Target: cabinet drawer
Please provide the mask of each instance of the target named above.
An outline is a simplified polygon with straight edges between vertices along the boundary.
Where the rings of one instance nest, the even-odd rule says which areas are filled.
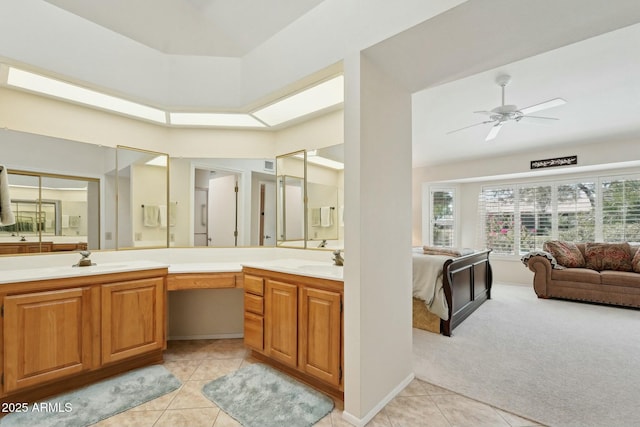
[[[245,345],[261,351],[264,350],[264,321],[263,317],[250,313],[244,313],[244,341]]]
[[[264,315],[264,299],[263,297],[251,294],[245,292],[244,297],[244,307],[245,311],[253,313],[260,315]]]
[[[246,292],[257,295],[264,296],[264,278],[250,275],[244,275],[244,288]]]
[[[169,291],[191,289],[207,289],[228,288],[232,288],[236,287],[236,273],[212,273],[210,274],[177,274],[169,275],[167,282],[167,287]]]

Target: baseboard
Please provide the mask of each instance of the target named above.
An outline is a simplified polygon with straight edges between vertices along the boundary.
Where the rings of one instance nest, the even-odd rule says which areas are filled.
[[[243,338],[243,333],[231,333],[229,334],[221,334],[199,335],[175,336],[169,336],[167,340],[194,340],[217,339],[226,339]]]
[[[370,421],[396,396],[414,380],[416,374],[412,373],[390,392],[362,418],[359,418],[349,413],[345,410],[342,415],[343,419],[354,426],[359,427],[363,427]],[[346,393],[345,398],[346,400]]]

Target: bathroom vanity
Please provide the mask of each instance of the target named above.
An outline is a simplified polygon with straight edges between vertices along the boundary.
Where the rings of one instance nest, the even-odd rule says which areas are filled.
[[[87,267],[54,267],[4,271],[0,281],[1,314],[0,321],[0,365],[2,369],[2,384],[0,392],[0,402],[32,401],[95,381],[128,370],[162,361],[162,353],[166,346],[165,328],[167,264],[154,262],[136,261],[124,263],[110,263]]]
[[[279,260],[269,262],[244,264],[244,333],[245,345],[251,349],[253,356],[262,361],[269,363],[294,376],[338,398],[343,400],[343,291],[342,268],[326,263],[315,263],[299,260]]]

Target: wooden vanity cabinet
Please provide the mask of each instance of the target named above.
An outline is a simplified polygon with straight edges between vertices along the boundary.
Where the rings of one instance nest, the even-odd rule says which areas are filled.
[[[119,361],[154,350],[161,350],[164,345],[164,297],[164,278],[150,278],[101,285],[102,314],[101,318],[102,356],[102,364]]]
[[[265,317],[265,353],[273,359],[293,367],[297,367],[298,333],[298,285],[275,280],[266,279],[266,287],[265,306],[266,310]]]
[[[14,283],[0,285],[1,316],[0,321],[0,360],[2,384],[0,391],[0,402],[32,401],[135,368],[162,361],[162,351],[165,347],[166,267],[148,270]]]
[[[244,272],[245,296],[245,345],[253,350],[254,356],[259,359],[272,364],[301,379],[340,398],[343,394],[343,377],[342,373],[343,349],[343,316],[342,312],[343,282],[245,267]],[[263,315],[258,314],[254,298],[261,298],[264,305]]]
[[[7,392],[49,381],[91,369],[91,304],[90,289],[85,287],[7,296],[4,300],[4,387]]]
[[[299,340],[299,366],[305,372],[333,386],[340,386],[342,378],[342,296],[340,292],[319,289],[303,286],[300,290],[300,312],[299,323],[300,327]]]

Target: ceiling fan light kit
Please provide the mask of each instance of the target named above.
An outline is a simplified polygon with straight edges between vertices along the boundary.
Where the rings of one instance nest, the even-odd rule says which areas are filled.
[[[447,134],[456,132],[476,126],[486,124],[493,124],[485,140],[488,141],[494,139],[498,134],[504,124],[511,121],[519,122],[524,118],[528,121],[540,121],[559,120],[556,118],[550,117],[532,116],[529,114],[562,105],[567,102],[561,98],[556,98],[524,108],[520,109],[515,105],[511,104],[505,104],[505,88],[511,81],[511,76],[503,74],[496,77],[496,82],[501,88],[501,105],[489,111],[474,111],[474,113],[487,115],[490,119],[479,123],[474,124],[448,132]]]

